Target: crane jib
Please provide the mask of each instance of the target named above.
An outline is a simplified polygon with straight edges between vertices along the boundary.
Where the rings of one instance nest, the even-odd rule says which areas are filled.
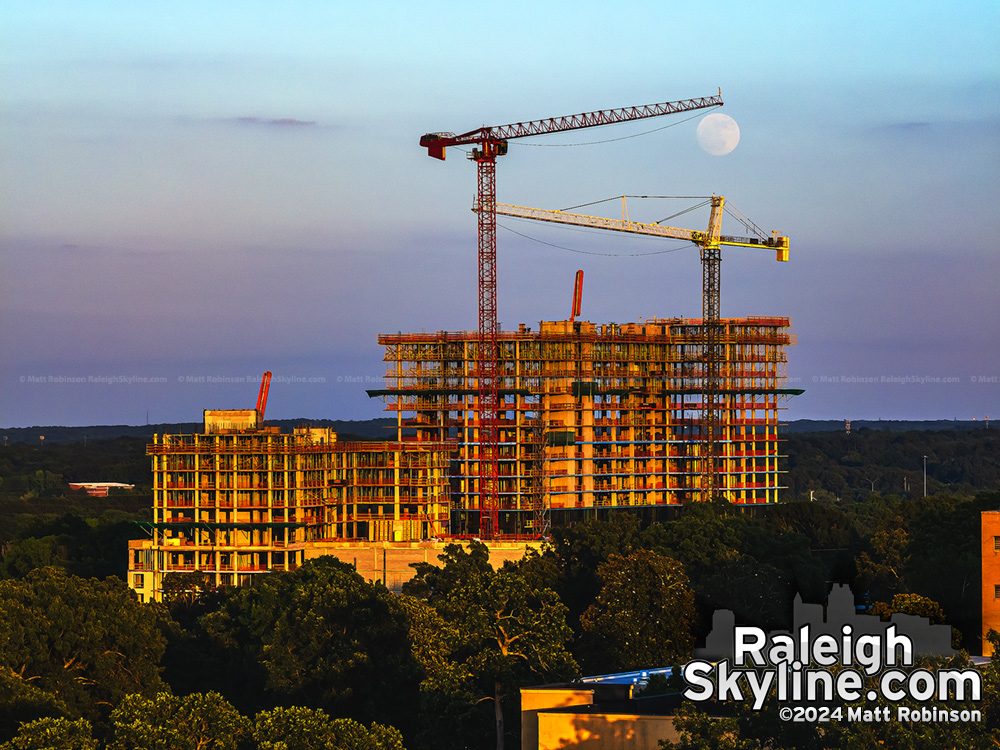
[[[420,140],[420,145],[428,149],[428,154],[439,159],[444,159],[444,149],[449,146],[493,143],[518,138],[625,122],[719,106],[723,104],[721,93],[716,96],[590,112],[555,118],[536,120],[491,127],[484,127],[458,135],[439,132],[425,134]]]
[[[663,225],[576,214],[568,212],[525,207],[508,204],[496,203],[494,207],[496,215],[507,216],[621,232],[685,240],[689,241],[701,247],[713,245],[776,249],[776,261],[789,261],[789,238],[774,231],[769,238],[762,233],[756,237],[736,236],[717,234],[714,242],[712,230],[702,231],[676,228]],[[477,201],[471,209],[475,212],[481,211],[481,204]]]

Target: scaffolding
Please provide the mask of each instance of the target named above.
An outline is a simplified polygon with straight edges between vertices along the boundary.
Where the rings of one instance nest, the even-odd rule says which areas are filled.
[[[330,541],[403,542],[441,537],[449,531],[449,457],[455,446],[432,442],[339,442],[335,432],[327,428],[298,427],[290,435],[275,428],[257,427],[255,410],[207,411],[203,434],[156,435],[146,449],[152,460],[153,482],[152,522],[144,524],[151,538],[130,543],[129,565],[130,583],[143,598],[160,599],[163,575],[172,572],[202,572],[209,586],[251,585],[254,576],[276,570],[293,570],[305,560],[306,550]]]
[[[596,325],[588,321],[543,321],[536,332],[522,324],[518,330],[497,333],[499,531],[503,534],[545,534],[552,513],[582,509],[673,506],[720,496],[732,503],[751,505],[777,502],[780,489],[778,416],[783,398],[801,391],[785,388],[786,346],[794,343],[788,317],[721,319],[709,342],[702,319],[648,319],[633,323]],[[452,533],[475,534],[483,496],[479,488],[480,429],[477,332],[380,334],[386,366],[386,388],[368,392],[383,399],[397,421],[398,440],[411,444],[454,442],[451,472]],[[705,347],[716,346],[720,352],[714,424],[716,449],[714,489],[706,486]]]

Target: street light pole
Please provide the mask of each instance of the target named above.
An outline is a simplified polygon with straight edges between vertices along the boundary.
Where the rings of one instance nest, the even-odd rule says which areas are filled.
[[[923,495],[926,499],[927,495],[927,472],[926,467],[927,457],[925,454],[923,457],[923,474],[924,490]]]

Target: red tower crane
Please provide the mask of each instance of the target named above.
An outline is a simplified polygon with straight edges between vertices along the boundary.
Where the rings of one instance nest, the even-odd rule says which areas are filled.
[[[479,328],[477,359],[479,422],[479,460],[480,538],[491,539],[497,534],[499,522],[498,424],[500,407],[497,341],[498,335],[496,282],[496,193],[495,176],[496,158],[507,153],[508,141],[512,139],[619,123],[720,106],[724,103],[719,95],[664,103],[598,111],[491,127],[484,127],[461,134],[437,132],[423,135],[420,139],[420,146],[427,148],[429,157],[445,160],[445,148],[453,146],[473,146],[469,158],[477,164],[478,177],[477,204],[478,208]]]

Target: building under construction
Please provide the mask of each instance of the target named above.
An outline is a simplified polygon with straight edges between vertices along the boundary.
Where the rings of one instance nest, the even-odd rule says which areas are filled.
[[[448,467],[453,446],[427,441],[418,444],[393,442],[341,442],[330,428],[297,427],[291,434],[263,425],[258,410],[206,410],[202,434],[156,435],[146,451],[152,458],[153,482],[152,521],[145,524],[151,538],[130,542],[129,559],[130,585],[145,597],[159,598],[165,573],[201,571],[211,585],[250,585],[254,576],[274,570],[292,570],[310,557],[330,553],[329,542],[342,539],[395,542],[431,539],[445,534],[449,526]]]
[[[129,583],[143,599],[161,599],[165,574],[200,571],[209,586],[251,585],[256,576],[276,570],[292,570],[313,557],[331,553],[356,566],[365,577],[397,587],[410,576],[412,562],[435,562],[447,537],[477,536],[482,511],[476,332],[380,335],[387,363],[386,388],[369,394],[383,397],[398,421],[395,441],[341,442],[331,429],[302,426],[287,434],[263,424],[267,374],[256,410],[206,410],[201,434],[156,435],[147,449],[153,470],[153,506],[148,538],[129,542]],[[672,507],[714,495],[744,506],[776,502],[781,482],[778,416],[783,396],[798,392],[784,387],[789,318],[721,319],[715,334],[721,353],[714,423],[714,490],[706,488],[705,330],[701,320],[672,318],[603,325],[574,320],[542,322],[537,332],[525,326],[498,335],[499,527],[490,548],[498,559],[520,557],[531,543],[523,539],[546,537],[550,524],[591,517],[604,508],[629,508],[653,518],[668,516]],[[521,543],[503,542],[502,536],[521,536]]]
[[[659,509],[707,499],[710,494],[743,505],[775,503],[780,489],[778,415],[783,397],[799,391],[784,388],[786,346],[793,343],[788,317],[720,319],[713,335],[719,349],[716,406],[712,413],[713,443],[706,443],[705,364],[706,328],[700,319],[648,319],[637,323],[600,325],[576,320],[542,322],[536,332],[527,327],[498,334],[497,363],[499,406],[497,413],[500,534],[545,534],[553,517],[582,518],[601,508]],[[479,336],[475,331],[380,335],[387,363],[386,388],[368,392],[384,398],[387,410],[397,415],[398,442],[411,446],[454,443],[450,472],[451,534],[477,534],[482,502],[480,492],[480,425],[477,379]],[[711,445],[714,490],[706,489],[706,445]]]

